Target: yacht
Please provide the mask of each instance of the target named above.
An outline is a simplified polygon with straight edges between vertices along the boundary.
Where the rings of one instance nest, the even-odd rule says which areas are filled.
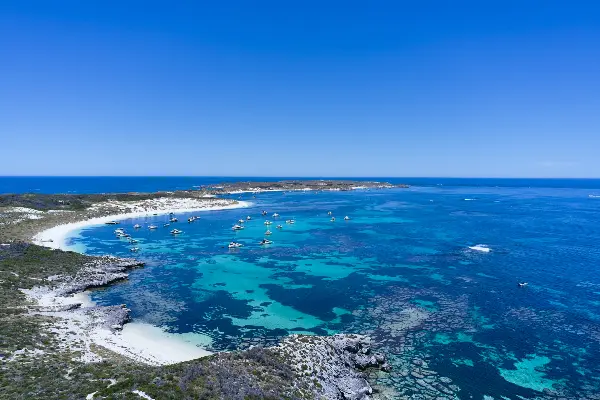
[[[115,230],[114,231],[115,234],[124,233],[124,229],[123,228],[119,228]]]
[[[265,225],[271,225],[272,223],[272,222],[267,220],[267,221],[264,222]]]
[[[245,222],[245,220],[241,219],[239,220],[238,221],[239,224],[244,224]]]
[[[284,227],[281,225],[277,225],[276,227],[277,229],[281,229]]]
[[[139,224],[137,224],[132,228],[136,229],[140,229],[142,226]]]
[[[147,229],[154,230],[158,228],[156,225],[151,225],[147,227],[149,228]]]
[[[169,220],[171,223],[178,222],[178,219],[174,217],[170,218]]]
[[[519,282],[518,285],[520,287],[524,287],[528,285],[528,282]]]
[[[344,219],[345,220],[347,221],[351,219],[350,218],[349,216],[345,216]]]
[[[165,227],[171,226],[170,225],[170,223],[166,223],[162,226]]]
[[[333,222],[335,222],[335,217],[332,217],[330,221]]]
[[[269,230],[268,229],[265,233],[265,235],[270,235],[273,233]]]
[[[133,244],[138,243],[138,240],[131,238],[129,238],[129,243]]]
[[[236,242],[230,242],[228,246],[228,248],[236,248],[243,247],[243,244]]]
[[[262,211],[261,215],[265,216],[266,214],[267,216],[267,211]]]
[[[271,216],[275,218],[281,216],[277,213],[275,213]]]
[[[181,234],[182,232],[183,231],[176,229],[174,229],[169,232],[174,235]]]
[[[267,239],[263,239],[260,243],[260,245],[265,245],[272,244],[273,242]]]
[[[109,221],[104,224],[111,225],[116,225],[120,223],[117,221]]]
[[[286,220],[286,224],[294,224],[295,222],[295,220],[293,219],[289,220]]]
[[[138,252],[139,250],[139,248],[138,247],[137,247],[130,248],[130,251],[133,252]]]
[[[327,213],[330,217],[332,214],[332,212],[330,211]]]
[[[231,228],[234,230],[240,230],[244,229],[244,227],[240,225],[236,225],[238,224],[235,225]]]
[[[247,220],[251,220],[251,216],[247,216],[246,219]]]

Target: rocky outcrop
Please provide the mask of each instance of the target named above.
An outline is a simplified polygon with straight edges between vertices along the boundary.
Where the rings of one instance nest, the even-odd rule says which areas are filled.
[[[53,283],[53,289],[58,296],[66,296],[75,293],[82,292],[89,288],[104,286],[116,281],[126,279],[129,275],[125,272],[130,269],[143,266],[144,263],[134,259],[126,259],[109,256],[95,257],[93,260],[83,265],[79,271],[73,276],[54,276],[47,279]]]
[[[353,400],[368,400],[374,391],[366,379],[364,371],[374,368],[390,371],[383,355],[372,352],[370,340],[367,336],[348,334],[341,334],[332,336],[304,336],[294,335],[284,338],[279,346],[273,349],[278,352],[302,379],[312,386],[315,393],[318,397],[326,399]]]

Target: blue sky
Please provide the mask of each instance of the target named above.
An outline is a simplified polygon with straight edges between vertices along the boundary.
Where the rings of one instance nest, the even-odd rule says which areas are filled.
[[[570,1],[464,1],[380,2],[350,1],[258,2],[46,1],[0,1],[0,175],[214,175],[277,176],[445,176],[468,177],[600,177],[600,3]]]

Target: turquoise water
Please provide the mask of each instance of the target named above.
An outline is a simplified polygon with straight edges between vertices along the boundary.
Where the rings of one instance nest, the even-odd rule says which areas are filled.
[[[372,335],[378,347],[388,354],[395,368],[390,375],[382,375],[378,381],[399,395],[414,396],[423,390],[412,373],[431,372],[431,379],[438,379],[458,398],[530,398],[556,396],[579,398],[595,395],[600,387],[600,198],[588,197],[594,190],[580,188],[433,186],[394,190],[316,193],[272,193],[257,195],[251,208],[199,213],[201,219],[193,223],[181,222],[173,225],[185,232],[174,238],[163,225],[166,215],[123,221],[120,225],[140,241],[138,256],[149,263],[145,268],[132,271],[128,281],[93,292],[93,299],[101,304],[128,304],[135,320],[151,323],[176,333],[198,333],[211,337],[211,350],[233,350],[256,344],[270,345],[288,333],[329,334],[340,332],[357,332]],[[70,243],[91,253],[130,256],[129,244],[113,235],[114,226],[102,226],[84,230]],[[267,228],[259,211],[268,209],[273,245],[258,246]],[[242,231],[232,232],[231,225],[250,214],[253,218]],[[136,222],[144,226],[154,223],[161,227],[156,231],[132,229]],[[229,250],[226,246],[232,239],[244,244],[243,249]],[[488,245],[490,253],[468,249],[477,244]],[[296,218],[296,225],[284,224],[288,218]],[[530,282],[526,288],[517,287],[520,281]],[[330,223],[329,210],[338,218]],[[276,211],[281,218],[270,217]]]

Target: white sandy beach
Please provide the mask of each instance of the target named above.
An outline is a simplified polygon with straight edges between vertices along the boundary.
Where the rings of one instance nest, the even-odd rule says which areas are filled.
[[[72,311],[60,311],[44,313],[61,318],[53,330],[64,339],[64,343],[72,350],[81,350],[83,361],[93,362],[103,359],[91,349],[92,344],[101,346],[138,361],[154,365],[162,365],[191,360],[211,354],[204,348],[211,343],[210,337],[198,334],[176,334],[165,332],[162,328],[135,321],[124,325],[122,330],[114,333],[102,326],[102,322],[80,310]],[[57,249],[67,249],[67,239],[75,232],[83,228],[104,224],[109,221],[113,221],[150,216],[156,214],[183,213],[211,211],[248,207],[252,203],[240,201],[232,205],[230,200],[214,201],[208,207],[205,201],[190,199],[157,199],[139,204],[121,206],[126,212],[61,225],[39,232],[33,239],[36,244]],[[56,292],[45,287],[37,287],[31,290],[23,290],[30,300],[39,306],[48,307],[80,303],[82,308],[95,306],[87,292],[77,293],[68,297],[58,296]]]
[[[147,201],[144,205],[147,207],[157,207],[140,209],[138,204],[132,207],[128,207],[126,212],[94,218],[77,222],[59,225],[36,234],[33,238],[33,243],[43,246],[56,249],[69,250],[67,244],[67,240],[79,230],[94,226],[103,225],[110,221],[118,221],[127,219],[138,218],[156,215],[211,211],[248,207],[251,203],[239,200],[236,204],[232,204],[228,201],[223,201],[223,204],[212,205],[207,207],[203,202],[199,201],[194,202],[193,199],[172,199],[177,201],[171,201],[166,204],[157,200],[151,203]],[[128,211],[132,209],[135,211]]]

